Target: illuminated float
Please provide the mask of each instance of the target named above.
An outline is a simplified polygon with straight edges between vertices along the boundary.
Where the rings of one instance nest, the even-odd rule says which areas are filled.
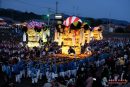
[[[75,51],[75,54],[81,54],[81,47],[84,46],[85,43],[90,43],[90,42],[94,37],[97,40],[101,40],[103,38],[102,35],[102,31],[100,27],[95,27],[92,31],[91,28],[87,23],[88,22],[81,22],[83,21],[79,18],[75,16],[70,16],[72,17],[68,17],[65,21],[64,19],[63,25],[59,25],[59,27],[56,27],[55,32],[55,37],[54,41],[59,43],[58,44],[60,47],[61,45],[62,50],[62,54],[69,54],[68,51],[71,46]]]
[[[36,46],[37,47],[42,45],[39,43],[40,39],[43,43],[46,42],[47,42],[47,36],[50,36],[50,31],[46,26],[44,22],[43,22],[32,21],[28,23],[26,28],[24,25],[24,28],[23,28],[25,32],[24,31],[23,37],[23,41],[27,41],[28,48],[29,47],[35,47]],[[28,40],[25,39],[28,38]]]
[[[83,34],[83,37],[80,38],[83,38],[82,47],[85,43],[89,43],[91,39],[90,40],[91,35],[91,31],[90,28],[91,28],[87,22],[84,22],[82,25],[81,29],[83,29],[81,30],[85,32],[81,34]]]
[[[103,30],[101,26],[96,26],[98,27],[95,27],[92,29],[90,37],[91,39],[92,41],[92,39],[97,40],[102,40],[103,39],[102,32]]]
[[[70,17],[69,17],[65,20],[63,24],[65,27],[63,31],[63,33],[57,31],[57,30],[56,28],[55,35],[55,41],[59,43],[57,44],[62,46],[62,54],[68,54],[68,49],[71,47],[74,49],[76,54],[80,54],[81,52],[81,46],[84,45],[85,41],[84,34],[84,30],[82,27],[81,29],[82,23],[81,19],[77,18],[79,17],[72,16]],[[61,27],[62,29],[62,26]]]

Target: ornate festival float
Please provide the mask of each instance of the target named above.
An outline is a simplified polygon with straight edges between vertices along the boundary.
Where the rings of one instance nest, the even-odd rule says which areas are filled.
[[[23,36],[23,41],[26,41],[29,48],[30,47],[38,47],[42,45],[41,42],[43,43],[48,41],[46,40],[49,38],[46,38],[50,36],[50,30],[47,28],[45,23],[44,22],[30,21],[29,24],[28,22],[26,26],[23,26],[24,33]]]
[[[62,53],[63,54],[70,54],[69,51],[71,49],[75,50],[74,51],[74,52],[71,53],[78,55],[82,53],[81,51],[83,46],[87,43],[91,43],[89,42],[94,39],[97,40],[101,40],[103,38],[102,35],[102,29],[99,27],[95,27],[92,29],[87,22],[84,22],[79,18],[75,16],[70,16],[72,17],[68,17],[65,21],[64,19],[63,25],[58,25],[60,26],[56,27],[55,32],[55,37],[54,41],[59,43],[58,44],[60,47],[61,45]]]
[[[97,26],[96,28],[95,26],[91,32],[91,40],[94,40],[92,39],[97,40],[102,40],[103,38],[102,33],[103,29],[102,26]]]

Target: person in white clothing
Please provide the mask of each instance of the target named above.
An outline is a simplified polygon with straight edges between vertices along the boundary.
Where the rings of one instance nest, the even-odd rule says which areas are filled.
[[[109,87],[109,85],[107,83],[108,81],[106,77],[103,77],[101,83],[103,87]]]

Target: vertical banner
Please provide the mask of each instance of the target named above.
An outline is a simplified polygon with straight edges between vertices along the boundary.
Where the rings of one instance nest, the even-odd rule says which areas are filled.
[[[93,40],[93,31],[90,31],[90,41]]]
[[[57,30],[55,28],[55,34],[54,41],[58,42],[57,41]]]
[[[73,31],[72,38],[72,43],[74,47],[75,44],[75,33]]]
[[[84,46],[85,42],[85,36],[84,29],[82,29],[82,46]]]
[[[59,40],[57,41],[59,41],[58,45],[61,45],[62,41],[62,33],[60,33]]]
[[[42,34],[42,38],[43,42],[47,42],[46,33],[46,31],[43,31]]]
[[[60,34],[61,33],[57,32],[57,38],[58,46],[60,43]]]
[[[88,31],[87,42],[88,43],[90,43],[90,38],[91,34],[90,30],[86,30]]]
[[[23,42],[26,42],[26,33],[24,31],[23,36]]]
[[[50,29],[47,29],[46,32],[49,37],[50,35]]]
[[[81,45],[82,44],[83,36],[84,32],[83,34],[83,29],[82,29],[79,31],[80,33],[79,41]]]
[[[103,39],[102,32],[101,30],[100,32],[100,40],[102,40]]]
[[[37,32],[35,32],[35,39],[37,42]]]

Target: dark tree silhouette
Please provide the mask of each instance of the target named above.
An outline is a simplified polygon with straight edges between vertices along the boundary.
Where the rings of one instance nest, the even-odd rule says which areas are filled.
[[[115,29],[115,32],[118,33],[124,33],[124,29],[120,27],[119,27]]]
[[[26,12],[22,12],[10,9],[6,9],[0,8],[0,16],[8,17],[13,19],[14,20],[21,21],[22,22],[28,20],[37,19],[41,19],[41,15],[38,15],[31,12],[30,13]]]

